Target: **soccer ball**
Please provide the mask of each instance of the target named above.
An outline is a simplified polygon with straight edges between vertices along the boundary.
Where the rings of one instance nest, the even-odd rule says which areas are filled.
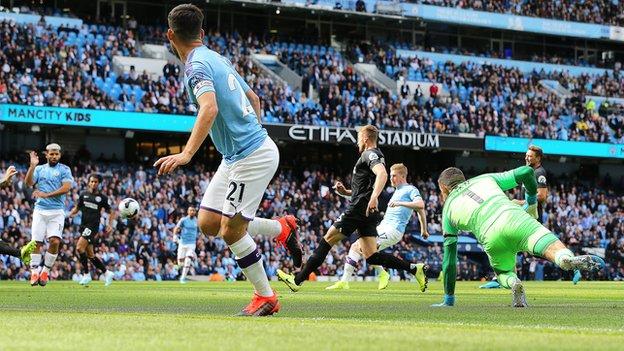
[[[131,198],[125,198],[120,202],[118,207],[120,214],[122,218],[131,218],[138,214],[140,208],[139,204],[135,199]]]

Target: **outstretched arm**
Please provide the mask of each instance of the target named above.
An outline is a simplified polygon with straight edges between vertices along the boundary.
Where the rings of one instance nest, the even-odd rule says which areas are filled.
[[[445,291],[444,302],[432,306],[437,307],[453,306],[455,301],[454,294],[456,282],[457,268],[457,243],[458,239],[456,234],[450,234],[444,233],[444,240],[443,275],[444,293]]]

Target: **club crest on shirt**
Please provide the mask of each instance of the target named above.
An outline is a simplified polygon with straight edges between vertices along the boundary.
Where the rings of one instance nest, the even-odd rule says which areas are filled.
[[[96,202],[101,202],[102,198],[100,196],[96,196],[95,198]]]
[[[369,160],[372,161],[376,160],[380,157],[375,153],[370,153],[369,156]]]
[[[538,183],[543,184],[547,183],[546,182],[546,177],[542,175],[538,177]]]

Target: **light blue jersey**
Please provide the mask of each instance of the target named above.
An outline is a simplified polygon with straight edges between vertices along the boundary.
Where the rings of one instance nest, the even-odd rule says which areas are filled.
[[[388,207],[380,225],[388,226],[394,228],[404,234],[407,225],[413,213],[413,210],[403,206],[397,206],[395,207]],[[404,184],[396,188],[389,202],[412,202],[422,198],[418,189],[410,184]]]
[[[260,147],[267,136],[267,132],[260,124],[246,93],[250,88],[240,75],[236,71],[229,60],[204,46],[200,46],[192,50],[188,57],[185,67],[185,84],[191,102],[198,105],[197,100],[202,94],[209,92],[215,92],[218,109],[218,113],[210,132],[211,138],[217,149],[223,156],[226,163],[231,163],[245,158]]]
[[[198,226],[196,217],[192,218],[186,216],[179,220],[177,225],[180,229],[180,240],[181,244],[187,245],[196,243],[198,232]]]
[[[45,164],[36,166],[33,175],[33,180],[38,190],[47,193],[55,191],[61,187],[66,182],[73,183],[74,180],[69,167],[58,162],[53,168],[47,163]],[[64,209],[66,194],[48,198],[37,198],[35,205],[35,209],[44,210],[49,210]]]

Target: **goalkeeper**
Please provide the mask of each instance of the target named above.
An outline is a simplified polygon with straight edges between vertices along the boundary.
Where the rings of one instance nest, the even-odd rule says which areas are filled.
[[[575,256],[555,235],[537,221],[537,185],[533,169],[527,165],[506,172],[486,174],[467,180],[460,169],[452,167],[444,170],[438,180],[444,203],[442,218],[442,226],[444,238],[443,278],[445,293],[444,301],[433,306],[453,306],[456,274],[458,231],[465,231],[473,233],[485,251],[502,287],[512,290],[512,307],[527,307],[526,298],[523,286],[515,272],[516,257],[518,252],[528,252],[533,255],[544,257],[564,270],[594,270],[604,267],[604,262],[600,257],[592,255]],[[514,188],[522,183],[526,189],[524,207],[520,207],[510,201],[504,191]]]

